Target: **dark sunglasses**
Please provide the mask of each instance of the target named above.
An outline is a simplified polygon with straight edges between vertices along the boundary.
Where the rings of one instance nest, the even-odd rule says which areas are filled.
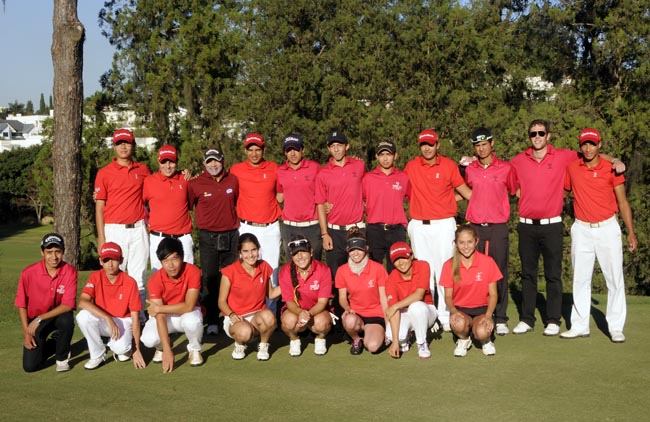
[[[288,247],[292,249],[297,247],[304,246],[309,246],[310,244],[308,240],[306,239],[298,239],[300,240],[296,240],[288,242]]]
[[[541,137],[545,137],[547,133],[548,132],[542,131],[531,131],[529,134],[529,136],[531,139],[536,137],[537,136]]]

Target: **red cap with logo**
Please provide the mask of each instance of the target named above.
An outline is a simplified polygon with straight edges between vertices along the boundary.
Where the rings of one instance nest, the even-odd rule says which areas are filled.
[[[260,148],[264,148],[265,145],[263,136],[257,133],[251,133],[246,135],[244,142],[244,148],[248,148],[253,145],[257,146]]]
[[[587,142],[591,142],[597,145],[601,140],[601,136],[598,130],[593,128],[585,128],[580,132],[579,141],[580,146]]]
[[[109,259],[116,260],[118,261],[122,259],[122,252],[121,248],[117,243],[111,242],[106,242],[102,247],[99,254],[100,260]]]
[[[113,144],[116,144],[121,141],[125,141],[131,143],[135,143],[135,139],[133,134],[130,130],[122,128],[115,131],[113,135]]]
[[[409,259],[412,255],[412,249],[407,243],[402,241],[398,241],[391,245],[389,254],[391,262],[395,262],[398,259],[404,258]]]
[[[166,160],[169,160],[175,163],[177,162],[177,151],[175,147],[171,145],[164,145],[159,149],[158,154],[158,162],[161,163]]]
[[[421,132],[420,133],[418,137],[418,145],[425,144],[435,145],[438,141],[438,136],[436,132],[434,130],[430,129],[426,129]]]

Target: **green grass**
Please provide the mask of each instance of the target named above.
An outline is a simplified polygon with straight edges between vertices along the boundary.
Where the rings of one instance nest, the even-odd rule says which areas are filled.
[[[650,297],[628,297],[627,343],[612,344],[592,320],[591,337],[573,340],[543,337],[539,324],[534,332],[523,336],[510,336],[496,339],[497,355],[489,358],[473,347],[466,358],[454,358],[450,334],[431,342],[432,359],[420,361],[414,349],[399,360],[392,360],[387,354],[351,356],[345,343],[332,344],[326,357],[315,357],[311,342],[300,358],[289,358],[288,341],[281,333],[273,336],[271,361],[257,362],[253,353],[237,363],[230,358],[231,346],[224,336],[204,338],[203,354],[207,362],[196,369],[187,364],[184,337],[175,339],[177,368],[170,374],[163,374],[159,365],[151,364],[145,369],[136,371],[129,363],[109,362],[93,372],[82,369],[88,355],[78,329],[73,342],[72,371],[56,374],[52,366],[33,374],[23,373],[21,365],[21,332],[13,302],[18,275],[24,266],[39,259],[38,244],[47,227],[24,230],[0,231],[0,369],[3,420],[107,420],[111,421],[286,420],[415,420],[540,421],[647,420],[647,392],[650,387],[649,350]],[[596,313],[605,311],[606,297],[594,296]],[[515,305],[510,303],[511,328],[517,320]],[[80,285],[88,275],[81,273]],[[152,358],[149,350],[144,358]]]

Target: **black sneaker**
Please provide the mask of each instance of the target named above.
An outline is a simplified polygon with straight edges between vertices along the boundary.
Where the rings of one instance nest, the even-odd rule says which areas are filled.
[[[350,353],[353,355],[360,355],[363,351],[364,347],[363,344],[363,340],[364,339],[360,338],[358,339],[353,341],[352,345],[350,349]]]

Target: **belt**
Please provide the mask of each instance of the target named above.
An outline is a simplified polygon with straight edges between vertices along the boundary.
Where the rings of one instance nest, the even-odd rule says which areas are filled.
[[[356,223],[343,226],[329,223],[327,224],[328,228],[335,230],[346,230],[346,231],[354,227],[363,228],[367,227],[366,226],[364,222],[360,222]]]
[[[283,220],[283,223],[290,226],[299,227],[308,227],[313,225],[318,224],[318,220],[307,221],[303,222],[297,222],[285,220]]]
[[[277,220],[270,223],[259,223],[251,222],[246,220],[240,219],[240,221],[241,223],[255,227],[267,227],[275,223],[276,223]]]
[[[164,233],[152,230],[151,230],[148,232],[152,235],[156,236],[169,238],[178,239],[189,234],[189,233],[182,234],[178,235]]]
[[[614,221],[616,221],[616,215],[613,215],[613,216],[605,220],[599,222],[593,223],[582,221],[578,219],[575,219],[575,222],[587,226],[591,228],[597,228],[605,226],[612,223]]]
[[[546,225],[556,223],[558,223],[562,221],[562,216],[558,216],[556,217],[541,219],[531,219],[520,217],[520,222],[525,224],[540,225]]]
[[[130,229],[140,227],[144,225],[144,220],[139,220],[134,223],[126,224],[116,224],[114,225],[125,227],[123,228]],[[113,223],[108,223],[111,224],[115,224]]]
[[[507,223],[475,223],[471,222],[472,225],[480,226],[484,227],[488,227],[490,226],[506,224]]]
[[[381,227],[384,231],[395,230],[401,228],[403,228],[403,225],[399,224],[395,224],[375,223],[369,223],[368,226],[377,226]]]

